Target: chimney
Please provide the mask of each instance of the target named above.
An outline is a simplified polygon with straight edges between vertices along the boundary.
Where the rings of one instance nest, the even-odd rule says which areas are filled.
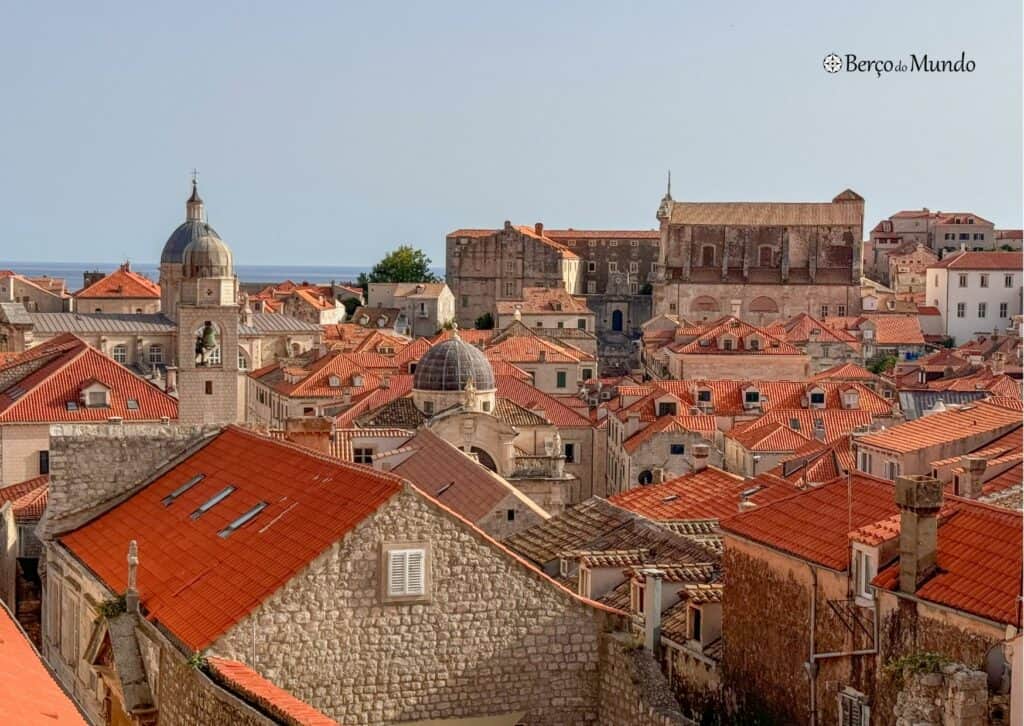
[[[128,571],[127,586],[125,594],[126,610],[130,614],[139,612],[139,594],[137,588],[137,571],[139,562],[137,542],[134,540],[130,540],[127,559],[128,563]]]
[[[662,580],[664,573],[657,569],[644,569],[639,572],[645,579],[643,608],[644,624],[644,647],[653,654],[657,652],[660,641],[661,624]]]
[[[693,471],[698,472],[704,470],[707,466],[710,450],[709,445],[701,443],[702,444],[696,444],[693,448]]]
[[[957,493],[961,496],[973,499],[978,499],[982,493],[984,475],[988,462],[984,457],[964,456],[961,460],[964,471],[958,479]]]
[[[536,222],[534,227],[536,236],[543,236],[544,225],[540,222]]]
[[[1004,352],[997,352],[992,355],[990,362],[990,368],[993,375],[1002,375],[1005,371],[1005,363],[1006,357]]]
[[[83,272],[83,289],[90,286],[103,279],[106,276],[101,272],[97,270],[93,271],[87,271]]]
[[[659,484],[664,483],[665,479],[665,473],[663,468],[659,467],[655,467],[652,471],[652,484]]]
[[[177,367],[173,366],[167,366],[166,369],[165,391],[170,394],[176,392],[177,378]]]
[[[289,418],[285,420],[285,436],[287,440],[313,450],[330,455],[333,431],[333,424],[332,419],[325,417],[315,418]]]
[[[546,350],[541,349],[538,353],[540,362],[545,362],[546,360]]]
[[[942,484],[938,479],[928,476],[915,475],[897,477],[895,491],[896,503],[900,511],[899,565],[899,591],[911,594],[935,571],[937,557],[937,516],[943,501]]]
[[[815,422],[813,432],[814,438],[820,442],[824,442],[826,437],[826,430],[823,424],[819,424],[816,420]]]

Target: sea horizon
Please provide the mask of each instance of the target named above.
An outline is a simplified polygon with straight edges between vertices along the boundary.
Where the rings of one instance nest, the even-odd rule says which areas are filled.
[[[235,266],[235,272],[241,283],[277,283],[289,280],[298,283],[306,282],[319,284],[355,282],[361,273],[369,273],[373,266],[276,265],[259,265],[244,264]],[[98,271],[108,273],[117,269],[121,262],[45,262],[0,260],[0,269],[8,269],[29,277],[63,278],[69,291],[81,290],[84,272]],[[131,261],[131,269],[155,281],[159,279],[159,263]],[[440,277],[444,278],[444,268],[431,267],[431,271]]]

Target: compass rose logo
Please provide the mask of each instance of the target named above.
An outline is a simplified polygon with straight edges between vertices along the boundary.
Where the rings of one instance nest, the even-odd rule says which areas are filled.
[[[826,71],[831,74],[837,73],[842,67],[842,61],[839,55],[834,53],[829,53],[824,57],[823,66]]]

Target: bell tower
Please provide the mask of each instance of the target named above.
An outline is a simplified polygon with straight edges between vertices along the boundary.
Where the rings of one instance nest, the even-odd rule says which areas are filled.
[[[182,257],[182,273],[177,311],[177,384],[179,403],[179,422],[185,424],[224,424],[239,421],[239,398],[241,387],[238,363],[238,282],[233,270],[232,253],[224,242],[214,235],[207,234],[198,237],[185,248]]]

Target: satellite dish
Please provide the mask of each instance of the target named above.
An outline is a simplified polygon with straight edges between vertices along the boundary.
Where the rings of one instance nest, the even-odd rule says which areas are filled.
[[[1005,657],[1002,644],[996,644],[987,651],[985,659],[985,670],[987,674],[988,687],[990,691],[999,694],[1009,694],[1011,679],[1011,671],[1010,666]]]

